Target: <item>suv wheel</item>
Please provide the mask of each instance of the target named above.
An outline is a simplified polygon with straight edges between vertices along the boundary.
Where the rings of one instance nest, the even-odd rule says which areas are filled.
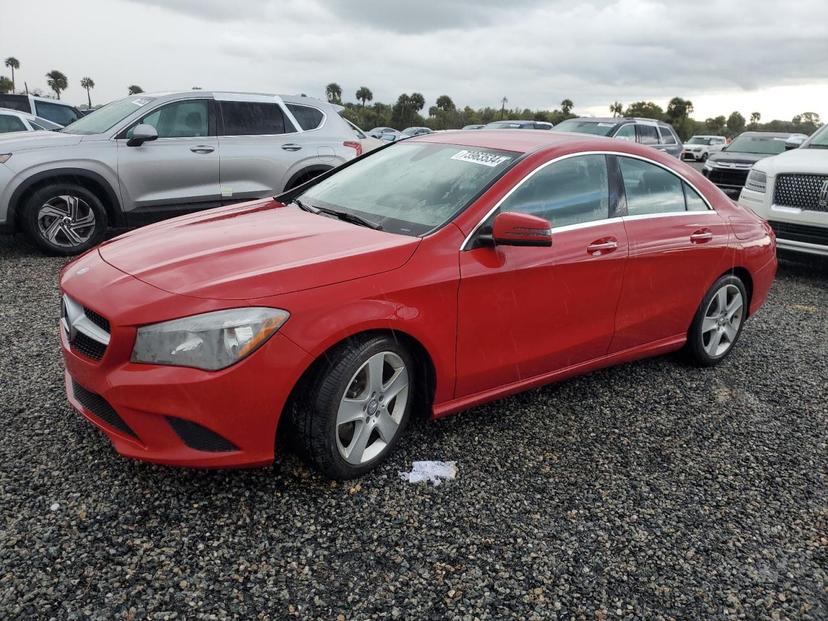
[[[106,231],[108,220],[105,208],[99,199],[91,192],[82,186],[68,183],[57,183],[42,187],[33,193],[25,203],[23,213],[23,228],[29,239],[46,253],[55,255],[68,256],[82,253],[101,241]]]

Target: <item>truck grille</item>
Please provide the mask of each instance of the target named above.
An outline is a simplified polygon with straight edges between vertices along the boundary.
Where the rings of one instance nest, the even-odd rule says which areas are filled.
[[[79,304],[68,296],[64,295],[61,301],[61,325],[69,341],[72,351],[95,361],[101,360],[107,349],[110,338],[110,325],[108,320],[97,313]]]
[[[795,241],[828,246],[828,228],[775,221],[769,221],[768,223],[773,229],[778,239]]]
[[[824,190],[828,181],[828,176],[812,174],[781,174],[777,176],[774,194],[774,205],[796,207],[806,210],[828,212],[828,190]],[[824,191],[825,196],[820,199]]]

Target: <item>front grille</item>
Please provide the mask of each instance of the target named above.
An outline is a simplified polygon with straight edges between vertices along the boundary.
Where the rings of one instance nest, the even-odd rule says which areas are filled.
[[[70,343],[72,351],[79,353],[88,358],[95,360],[100,360],[103,356],[107,348],[107,346],[93,339],[81,332],[77,332],[74,339]]]
[[[772,227],[778,239],[794,241],[828,246],[828,228],[774,221],[769,221],[770,226]]]
[[[134,438],[139,438],[103,397],[84,388],[74,380],[72,382],[72,388],[74,396],[81,405],[95,416],[108,425]]]
[[[71,350],[87,358],[97,361],[102,359],[107,349],[110,333],[110,324],[107,319],[94,311],[79,304],[68,296],[64,295],[61,300],[61,318],[68,337]]]
[[[828,179],[827,175],[805,174],[781,174],[777,176],[774,194],[774,203],[777,205],[795,207],[806,210],[828,212],[828,202],[824,201],[820,206],[820,196]]]
[[[107,332],[110,332],[110,325],[108,320],[92,310],[88,308],[84,307],[84,314],[96,325]]]
[[[237,450],[237,447],[225,438],[201,425],[191,421],[167,415],[167,419],[173,429],[182,441],[189,447],[196,450],[210,452],[228,452]]]
[[[734,186],[743,187],[745,183],[749,170],[734,170],[716,169],[714,169],[709,171],[708,177],[710,181],[717,185]]]

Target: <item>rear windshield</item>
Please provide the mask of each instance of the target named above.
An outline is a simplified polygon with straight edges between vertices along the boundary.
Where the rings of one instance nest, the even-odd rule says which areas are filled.
[[[608,136],[617,123],[595,121],[579,119],[568,119],[553,127],[553,131],[558,131],[579,133],[603,136]]]
[[[779,154],[785,152],[786,137],[751,135],[753,136],[739,135],[727,148],[727,152],[731,153],[736,152],[740,153],[761,154]]]
[[[377,223],[386,231],[415,236],[422,235],[444,224],[468,206],[490,183],[504,173],[520,155],[514,152],[471,147],[405,141],[380,150],[347,167],[310,188],[300,196],[301,201],[310,205],[348,212]]]

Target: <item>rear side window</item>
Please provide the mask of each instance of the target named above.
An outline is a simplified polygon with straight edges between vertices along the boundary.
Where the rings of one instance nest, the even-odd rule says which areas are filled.
[[[565,159],[547,166],[536,173],[514,191],[501,205],[500,211],[525,213],[541,217],[548,220],[552,227],[557,227],[600,220],[608,217],[609,207],[609,188],[606,161],[604,155],[584,155]]]
[[[686,207],[688,211],[708,211],[709,207],[697,192],[686,183],[683,183],[683,187],[685,195]]]
[[[287,104],[287,107],[290,111],[303,130],[311,130],[316,129],[321,126],[324,116],[321,111],[313,107],[295,104]]]
[[[0,115],[0,133],[3,133],[19,131],[24,131],[27,129],[21,119],[15,116],[7,115]]]
[[[659,144],[660,139],[656,127],[651,125],[636,125],[636,130],[639,143],[646,145],[652,145]]]
[[[662,213],[681,212],[685,211],[685,199],[682,180],[677,176],[660,167],[641,160],[624,157],[619,157],[619,163],[626,194],[628,215],[632,216]]]
[[[669,128],[660,126],[659,129],[662,139],[662,144],[676,144],[676,140],[672,132]]]
[[[49,102],[37,101],[35,103],[36,111],[35,115],[65,126],[72,123],[81,117],[70,107]]]
[[[296,131],[292,124],[287,120],[278,104],[261,102],[247,102],[221,101],[219,105],[223,116],[224,128],[223,134],[227,136],[262,135],[274,135]]]

